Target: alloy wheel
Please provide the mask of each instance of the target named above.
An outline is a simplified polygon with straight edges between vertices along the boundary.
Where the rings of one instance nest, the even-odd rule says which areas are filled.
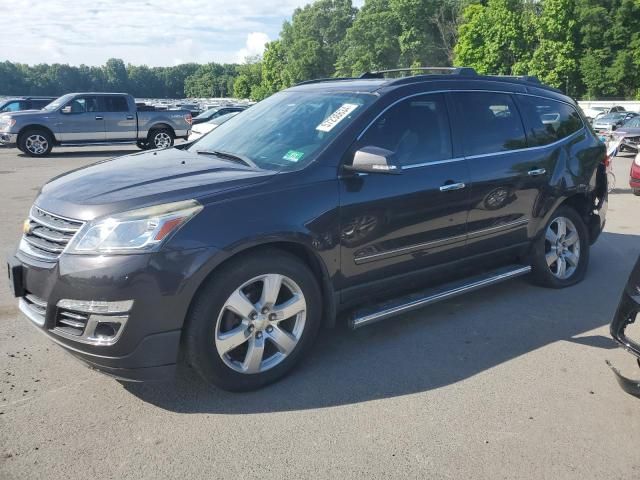
[[[570,219],[560,216],[552,220],[545,233],[545,255],[547,265],[553,275],[558,279],[565,280],[571,277],[575,272],[579,264],[580,258],[580,240],[577,228]]]
[[[25,144],[26,149],[31,153],[35,155],[41,155],[45,153],[49,147],[48,142],[46,138],[39,134],[34,134],[27,137]]]
[[[265,274],[251,279],[234,291],[226,301],[217,318],[215,328],[215,346],[220,357],[228,367],[240,373],[253,374],[264,372],[283,362],[293,351],[300,340],[305,327],[306,315],[306,301],[301,289],[291,278],[278,274]]]
[[[165,132],[160,132],[154,136],[154,143],[157,149],[158,148],[167,148],[171,146],[171,138],[169,134]]]

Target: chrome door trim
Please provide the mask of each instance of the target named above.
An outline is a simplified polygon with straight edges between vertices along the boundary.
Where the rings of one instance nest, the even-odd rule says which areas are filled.
[[[380,259],[388,258],[410,253],[420,250],[442,246],[460,241],[466,240],[467,234],[454,236],[422,243],[385,251],[373,254],[356,257],[354,258],[354,262],[359,265]]]
[[[521,226],[526,226],[529,222],[529,218],[524,218],[497,226],[471,231],[473,232],[468,232],[467,237],[470,238],[474,238],[485,234],[502,231]]]
[[[438,247],[481,236],[487,234],[526,225],[529,223],[529,219],[525,218],[500,225],[473,231],[466,234],[448,237],[442,239],[416,244],[363,256],[354,257],[354,263],[358,265],[377,260],[384,259],[415,252],[421,250]]]

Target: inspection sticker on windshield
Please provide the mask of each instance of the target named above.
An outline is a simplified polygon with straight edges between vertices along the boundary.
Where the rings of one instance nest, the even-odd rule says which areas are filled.
[[[290,150],[284,155],[283,159],[286,160],[293,162],[297,162],[303,158],[304,154],[305,153],[298,151],[294,150]]]
[[[345,103],[330,115],[321,123],[316,127],[316,130],[324,132],[328,132],[332,130],[335,126],[345,118],[359,106],[358,104],[353,104]]]

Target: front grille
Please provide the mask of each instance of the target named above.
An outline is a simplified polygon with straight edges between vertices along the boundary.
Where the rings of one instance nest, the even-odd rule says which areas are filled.
[[[83,222],[62,217],[45,211],[39,208],[34,205],[31,209],[28,220],[29,224],[29,228],[25,232],[20,246],[20,250],[34,257],[50,261],[55,261],[63,251],[66,246],[82,226]]]
[[[65,333],[69,335],[80,336],[83,334],[86,327],[89,315],[84,313],[59,309],[56,318],[55,330]]]

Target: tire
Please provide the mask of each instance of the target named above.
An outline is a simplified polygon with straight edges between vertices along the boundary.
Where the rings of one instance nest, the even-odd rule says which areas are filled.
[[[142,150],[147,150],[150,148],[149,145],[148,141],[144,140],[138,140],[136,143],[137,146]]]
[[[640,196],[640,188],[634,188],[633,190],[633,194],[636,196]]]
[[[206,382],[228,391],[245,391],[257,389],[275,381],[287,374],[311,348],[319,329],[322,316],[322,305],[320,291],[317,280],[307,266],[293,256],[283,251],[273,249],[247,254],[222,267],[201,288],[187,316],[184,340],[186,360]],[[267,308],[263,310],[262,292],[266,283],[277,285],[274,275],[283,276],[279,295],[273,303],[266,297]],[[284,319],[272,319],[288,301],[290,305],[288,313],[299,311]],[[255,356],[249,353],[259,350],[261,344],[264,348],[263,353]],[[225,344],[224,340],[231,331],[233,340]],[[229,309],[230,304],[239,306],[233,310]],[[241,316],[236,311],[245,312]],[[271,302],[276,306],[271,309]]]
[[[167,128],[160,128],[158,129],[154,129],[149,132],[147,139],[148,147],[149,149],[168,148],[174,146],[174,134],[172,130]]]
[[[45,157],[49,155],[53,146],[53,140],[52,136],[48,131],[41,129],[30,129],[20,134],[18,141],[18,148],[27,155],[31,157]]]
[[[533,246],[532,255],[532,277],[535,283],[550,288],[564,288],[582,281],[586,273],[589,260],[590,246],[588,231],[581,217],[574,209],[567,206],[561,206],[555,211],[546,225],[543,233]],[[563,222],[565,226],[565,235],[559,238],[557,233]],[[558,256],[558,247],[562,253]],[[564,262],[564,269],[561,267]],[[560,244],[555,244],[558,240]]]

